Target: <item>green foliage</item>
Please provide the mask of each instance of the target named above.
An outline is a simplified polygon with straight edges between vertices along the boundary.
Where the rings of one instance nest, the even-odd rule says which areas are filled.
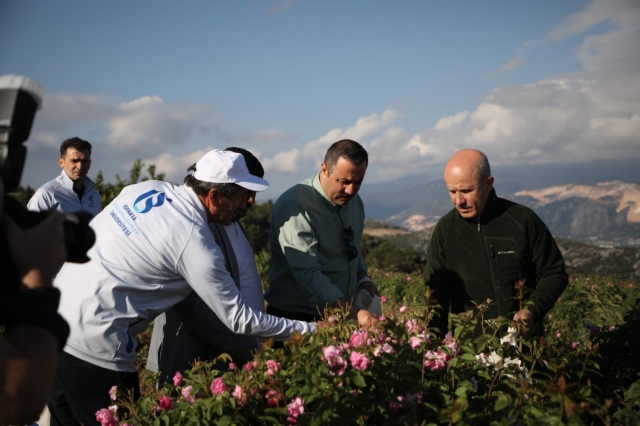
[[[640,324],[640,290],[637,283],[581,276],[575,278],[549,315],[546,339],[515,337],[509,319],[482,321],[483,305],[479,307],[479,316],[468,314],[453,316],[454,335],[443,339],[427,332],[432,313],[427,301],[414,303],[410,291],[404,291],[392,296],[384,290],[391,303],[382,305],[386,318],[377,330],[358,330],[355,322],[343,322],[310,335],[295,335],[284,350],[274,349],[268,341],[252,362],[223,372],[214,370],[212,362],[197,363],[178,388],[168,385],[159,390],[151,389],[138,402],[118,401],[119,405],[129,409],[128,424],[223,424],[256,425],[296,423],[310,425],[337,424],[398,425],[449,424],[637,424],[640,420],[640,388],[638,356],[640,337],[637,332]],[[403,282],[423,282],[418,274],[389,273],[373,270],[380,288],[391,289]],[[356,368],[353,352],[368,359],[368,364]],[[210,386],[217,378],[227,387],[214,394]],[[167,396],[172,404],[159,408],[159,398]],[[476,333],[480,323],[485,334]],[[303,410],[296,409],[295,401],[302,404]]]
[[[124,187],[143,181],[150,180],[163,180],[166,176],[165,172],[156,174],[156,166],[152,164],[147,167],[146,171],[149,176],[142,176],[142,172],[144,165],[139,158],[134,161],[128,179],[123,179],[118,175],[116,175],[116,183],[105,183],[102,171],[99,171],[95,179],[96,189],[100,195],[103,208],[111,202],[114,198],[118,196]]]
[[[388,240],[364,234],[362,238],[361,248],[365,262],[369,268],[375,268],[393,272],[402,272],[409,273],[422,270],[425,262],[418,252],[410,248],[398,246]]]
[[[25,188],[19,185],[16,192],[6,194],[13,197],[19,201],[22,206],[26,209],[26,208],[28,202],[34,194],[35,190],[29,186]]]
[[[271,200],[269,200],[265,203],[255,203],[248,211],[246,216],[240,220],[240,222],[244,228],[247,235],[252,246],[254,253],[259,253],[265,250],[269,253],[269,239],[270,219],[273,208],[273,204]]]
[[[422,305],[426,302],[424,280],[422,273],[417,271],[411,273],[397,272],[387,272],[382,269],[370,268],[368,272],[369,277],[375,282],[381,294],[385,294],[391,304]]]

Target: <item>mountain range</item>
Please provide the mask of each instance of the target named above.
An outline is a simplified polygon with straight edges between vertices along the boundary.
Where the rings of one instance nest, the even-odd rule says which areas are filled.
[[[499,166],[493,168],[494,186],[498,195],[532,208],[543,220],[556,238],[563,238],[586,242],[604,247],[623,246],[640,246],[640,173],[636,164],[629,162],[602,162],[593,164],[526,166]],[[360,191],[368,218],[382,220],[399,226],[409,231],[418,231],[432,227],[438,219],[453,207],[442,177],[442,171],[431,170],[422,174],[409,176],[395,181],[365,184]]]

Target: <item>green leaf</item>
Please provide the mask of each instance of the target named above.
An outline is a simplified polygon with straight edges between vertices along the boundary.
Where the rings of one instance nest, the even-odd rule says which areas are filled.
[[[510,397],[506,395],[499,395],[496,401],[494,406],[494,410],[499,411],[504,409],[510,406],[511,400],[510,402]]]
[[[361,388],[367,387],[366,386],[366,382],[364,378],[361,373],[357,372],[356,372],[353,378],[353,381],[355,385]]]
[[[216,422],[216,425],[221,426],[227,426],[232,424],[233,423],[233,419],[231,416],[227,415],[226,415],[222,417]]]

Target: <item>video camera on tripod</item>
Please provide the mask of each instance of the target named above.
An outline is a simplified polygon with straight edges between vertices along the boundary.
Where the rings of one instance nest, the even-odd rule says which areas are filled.
[[[33,80],[23,76],[9,75],[2,75],[0,79],[0,175],[4,183],[6,193],[15,192],[19,186],[24,165],[26,158],[27,148],[22,144],[28,139],[36,112],[40,107],[43,91],[42,86]],[[65,213],[64,234],[68,262],[83,263],[88,262],[87,251],[95,243],[95,234],[88,224],[92,217],[88,212]],[[15,198],[4,195],[4,212],[12,218],[18,226],[24,229],[33,227],[42,222],[47,216],[47,212],[32,212],[25,210]],[[9,259],[4,256],[0,261],[4,266]],[[3,234],[1,244],[7,245]]]

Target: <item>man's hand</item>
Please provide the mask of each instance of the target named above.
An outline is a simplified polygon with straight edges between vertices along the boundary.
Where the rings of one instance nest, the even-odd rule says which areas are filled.
[[[341,309],[347,312],[347,319],[353,319],[357,320],[360,327],[364,328],[375,327],[379,321],[376,315],[371,312],[367,310],[361,309],[352,304],[349,303],[346,298],[339,298],[332,306],[332,308]],[[331,316],[329,322],[331,325]]]
[[[529,309],[524,309],[519,311],[514,315],[513,320],[517,323],[524,324],[527,333],[531,333],[533,326],[533,314]]]
[[[371,281],[365,281],[359,284],[359,290],[365,289],[369,292],[371,296],[380,296],[380,294],[378,290],[376,284]]]
[[[379,320],[376,315],[369,311],[361,309],[357,313],[357,318],[359,326],[364,329],[368,329],[374,327],[378,324]]]
[[[22,276],[22,282],[27,288],[33,289],[52,285],[53,279],[66,260],[66,249],[64,241],[63,224],[65,217],[61,212],[51,211],[43,222],[32,228],[26,229],[19,228],[9,216],[5,215],[2,220],[5,234],[7,237],[12,259],[18,267]]]

